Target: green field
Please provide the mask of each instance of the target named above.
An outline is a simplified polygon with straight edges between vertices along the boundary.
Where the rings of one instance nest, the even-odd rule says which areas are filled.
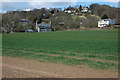
[[[102,69],[110,69],[117,70],[118,68],[118,62],[117,64],[118,58],[118,30],[112,29],[114,30],[91,30],[73,31],[66,31],[50,32],[32,33],[20,33],[8,34],[4,34],[2,35],[3,45],[3,56],[20,57],[28,59],[33,59],[38,60],[41,62],[48,62],[61,63],[71,65],[86,65],[93,68]]]

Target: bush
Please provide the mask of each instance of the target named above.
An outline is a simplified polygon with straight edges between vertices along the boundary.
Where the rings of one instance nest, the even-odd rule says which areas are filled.
[[[88,26],[91,27],[97,27],[98,21],[100,19],[95,16],[88,15],[86,18],[87,18],[88,22]]]

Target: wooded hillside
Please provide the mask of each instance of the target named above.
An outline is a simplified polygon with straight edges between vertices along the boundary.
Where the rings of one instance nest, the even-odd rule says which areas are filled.
[[[115,24],[120,24],[120,16],[118,16],[119,12],[120,12],[120,8],[111,7],[107,5],[92,4],[88,7],[87,7],[89,11],[87,12],[80,12],[82,11],[82,7],[80,4],[79,8],[69,7],[63,10],[62,10],[58,8],[53,8],[47,9],[43,8],[39,9],[34,9],[30,11],[10,11],[6,13],[2,14],[2,18],[1,20],[2,24],[0,24],[1,27],[2,25],[1,32],[10,32],[11,30],[16,31],[24,31],[24,29],[30,28],[35,29],[35,24],[37,19],[39,24],[40,23],[46,21],[44,20],[51,21],[53,29],[54,30],[56,31],[57,30],[69,29],[73,28],[88,27],[97,27],[97,23],[100,18],[104,15],[105,15],[109,16],[107,17],[112,19],[117,23]],[[20,19],[24,19],[28,20],[29,23],[26,25],[19,25],[19,20],[22,20]],[[70,13],[66,13],[65,10],[75,10],[75,12]]]

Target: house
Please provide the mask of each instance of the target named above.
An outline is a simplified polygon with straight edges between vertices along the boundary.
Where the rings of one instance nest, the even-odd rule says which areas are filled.
[[[81,13],[82,12],[88,12],[88,8],[86,7],[82,7]]]
[[[98,27],[106,27],[110,25],[115,24],[115,23],[116,22],[111,19],[100,19],[98,22]]]
[[[47,32],[52,31],[52,29],[51,24],[45,23],[39,23],[41,24],[37,24],[36,27],[36,31],[39,32]]]
[[[38,23],[38,20],[36,20],[36,27],[35,28],[37,32],[47,32],[52,31],[52,28],[51,21],[44,19],[46,20],[42,20],[43,22],[42,23]]]
[[[64,12],[68,13],[72,13],[72,11],[70,10],[65,10]]]
[[[38,25],[38,30],[36,31],[41,32],[45,32],[52,31],[51,24],[45,23],[41,23],[39,24]]]
[[[73,7],[69,7],[63,11],[66,13],[75,13],[77,9]]]
[[[21,19],[18,21],[18,25],[20,25],[24,26],[28,24],[29,22],[29,21],[25,19]]]
[[[82,8],[81,12],[85,13],[86,12],[91,12],[88,7],[82,7]]]
[[[63,12],[68,13],[75,13],[77,11],[75,10],[66,10]]]

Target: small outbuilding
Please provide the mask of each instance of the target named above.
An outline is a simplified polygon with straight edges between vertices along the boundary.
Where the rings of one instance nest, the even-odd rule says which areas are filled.
[[[36,32],[34,30],[30,29],[26,29],[25,32]]]

